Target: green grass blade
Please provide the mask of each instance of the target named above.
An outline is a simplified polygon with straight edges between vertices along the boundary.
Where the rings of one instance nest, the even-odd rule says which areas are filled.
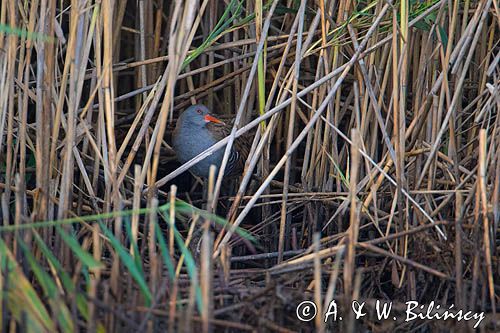
[[[51,276],[46,272],[42,268],[33,255],[28,247],[20,237],[17,240],[30,267],[43,290],[44,294],[48,301],[52,309],[52,313],[56,314],[59,326],[64,332],[73,332],[74,330],[73,322],[71,314],[66,305],[62,301],[58,294],[58,289]]]
[[[61,264],[50,250],[37,232],[33,231],[34,240],[37,244],[38,248],[42,253],[46,259],[55,270],[65,290],[70,294],[72,294],[76,292],[75,286],[69,274],[65,272]],[[88,315],[87,302],[84,296],[81,292],[77,292],[76,296],[77,307],[84,319],[88,321]]]
[[[56,229],[59,234],[63,240],[70,248],[73,252],[83,264],[92,269],[102,268],[103,264],[95,260],[91,254],[82,249],[77,240],[77,239],[65,232],[61,227],[57,226]]]
[[[30,40],[34,40],[46,42],[55,42],[56,38],[46,35],[35,32],[31,32],[24,29],[19,28],[4,24],[0,24],[0,32],[3,32],[7,34],[14,34],[18,36],[18,37],[25,38]]]
[[[55,332],[56,326],[50,318],[49,314],[32,285],[26,277],[19,265],[3,240],[0,239],[0,266],[4,286],[0,291],[0,298],[6,300],[5,303],[12,315],[18,323],[25,322],[28,326],[29,330],[35,332]],[[23,316],[26,316],[26,320],[24,320]]]
[[[226,219],[223,218],[216,215],[192,206],[185,202],[180,200],[176,200],[175,208],[176,206],[176,212],[189,216],[193,214],[197,214],[206,219],[213,221],[218,224],[225,228],[229,229],[230,227]],[[246,230],[240,227],[237,227],[235,233],[245,239],[255,243],[257,242],[256,238]],[[164,208],[163,206],[158,208],[162,212],[167,212],[169,208]]]
[[[164,236],[157,222],[155,222],[155,229],[156,237],[158,240],[158,244],[160,248],[165,266],[166,266],[171,280],[175,279],[175,268],[170,258],[171,256],[167,246],[166,243]]]
[[[111,244],[117,253],[119,257],[131,275],[138,285],[141,291],[143,296],[146,300],[147,306],[150,306],[152,299],[152,295],[148,287],[141,265],[137,265],[135,260],[129,253],[127,249],[120,243],[109,229],[101,222],[99,222],[100,226],[106,237],[108,237]]]
[[[175,226],[173,225],[175,242],[183,255],[184,255],[184,261],[191,283],[195,284],[196,296],[196,301],[198,310],[201,314],[203,301],[202,300],[201,289],[198,282],[198,276],[197,267],[193,257],[190,251],[186,246],[181,234],[179,232]],[[159,213],[170,228],[169,217],[163,212]]]

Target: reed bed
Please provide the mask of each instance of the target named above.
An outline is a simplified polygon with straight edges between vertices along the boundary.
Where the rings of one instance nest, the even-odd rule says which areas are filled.
[[[430,319],[404,321],[405,303],[411,300],[427,306],[433,301],[443,308],[485,313],[479,329],[492,332],[499,330],[500,292],[500,117],[500,6],[496,0],[459,1],[251,0],[120,1],[100,0],[5,0],[0,3],[0,259],[0,323],[2,332],[107,331],[230,332],[387,331],[473,331],[474,322]],[[169,143],[178,114],[193,103],[203,103],[234,126],[230,135],[188,163],[180,166]],[[253,140],[244,173],[232,182],[212,170],[210,179],[200,180],[186,170],[219,148],[225,151],[224,165],[234,142],[249,132]],[[319,315],[309,322],[300,321],[296,313],[298,303],[313,300]],[[395,319],[380,320],[374,315],[377,301],[392,302]],[[323,320],[333,299],[344,320]],[[366,316],[357,319],[350,309],[352,301],[365,302]]]

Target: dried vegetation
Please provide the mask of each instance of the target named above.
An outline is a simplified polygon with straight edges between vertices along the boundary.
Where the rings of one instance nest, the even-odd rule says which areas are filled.
[[[253,0],[120,1],[100,0],[4,0],[0,2],[0,248],[1,331],[185,331],[347,331],[423,331],[467,329],[468,324],[434,320],[403,322],[404,303],[409,300],[484,313],[483,330],[499,330],[500,278],[500,142],[500,6],[496,0],[461,1]],[[192,103],[203,103],[221,117],[234,118],[232,134],[197,159],[231,145],[244,133],[253,133],[252,149],[243,175],[230,185],[217,173],[205,183],[185,172],[196,160],[180,166],[169,144],[171,131],[179,112]],[[346,314],[343,321],[323,323],[321,316],[305,324],[297,319],[295,308],[303,299],[313,300],[322,314],[333,298],[346,313],[352,299],[364,301],[372,311],[376,300],[391,301],[400,320],[379,321],[372,315],[357,320]]]

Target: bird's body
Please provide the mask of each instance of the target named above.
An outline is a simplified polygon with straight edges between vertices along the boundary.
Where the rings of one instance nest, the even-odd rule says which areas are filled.
[[[184,163],[190,160],[230,134],[231,128],[216,118],[210,115],[208,109],[202,105],[193,105],[184,111],[179,117],[172,138],[173,147],[176,152],[179,162]],[[245,142],[240,140],[236,140],[232,147],[224,175],[227,176],[233,176],[242,172],[244,165],[249,153],[249,142]],[[194,174],[204,178],[208,178],[210,165],[215,165],[219,170],[224,154],[225,149],[220,149],[215,152],[189,169]]]

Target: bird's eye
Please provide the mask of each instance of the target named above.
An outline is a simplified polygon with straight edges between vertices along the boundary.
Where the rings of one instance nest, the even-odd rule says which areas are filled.
[[[199,114],[202,114],[202,110],[198,109],[195,111]]]

